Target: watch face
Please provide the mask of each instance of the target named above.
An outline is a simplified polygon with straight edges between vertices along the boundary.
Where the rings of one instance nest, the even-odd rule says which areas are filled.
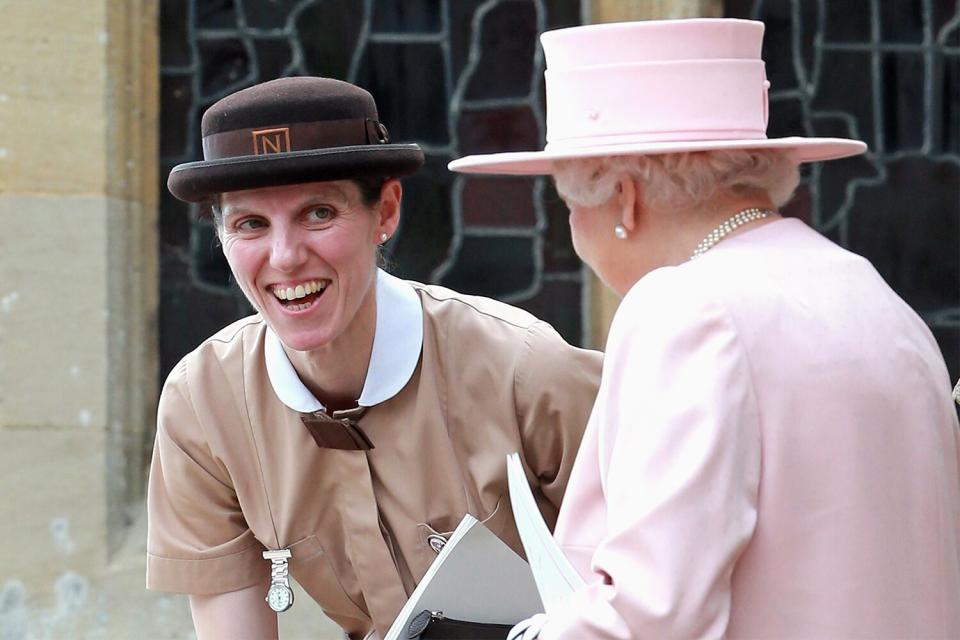
[[[277,612],[281,612],[285,611],[291,607],[293,603],[293,595],[292,590],[285,586],[274,584],[269,588],[266,600],[271,609]]]

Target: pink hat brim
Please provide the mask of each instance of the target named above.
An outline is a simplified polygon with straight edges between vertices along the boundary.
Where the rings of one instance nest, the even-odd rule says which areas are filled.
[[[861,154],[868,148],[863,142],[840,138],[817,138],[789,137],[776,139],[689,141],[636,143],[619,145],[601,145],[581,148],[532,152],[512,152],[467,156],[450,162],[447,167],[452,171],[464,173],[527,175],[548,175],[553,173],[553,161],[566,159],[629,155],[649,155],[695,151],[738,149],[781,149],[789,151],[798,163],[832,160]]]

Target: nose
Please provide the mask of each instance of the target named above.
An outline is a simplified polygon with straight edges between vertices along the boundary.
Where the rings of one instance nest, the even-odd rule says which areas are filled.
[[[270,257],[270,263],[273,268],[282,272],[292,272],[302,265],[306,259],[306,248],[300,233],[296,227],[288,228],[275,228]]]

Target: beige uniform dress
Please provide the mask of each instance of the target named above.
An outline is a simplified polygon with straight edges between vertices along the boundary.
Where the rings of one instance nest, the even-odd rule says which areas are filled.
[[[189,354],[171,371],[160,400],[157,434],[149,482],[148,589],[209,595],[241,589],[268,579],[271,564],[261,557],[264,549],[291,549],[290,574],[351,637],[361,637],[374,627],[383,636],[410,593],[436,556],[427,536],[451,533],[466,512],[476,516],[519,553],[521,549],[509,502],[504,459],[509,452],[520,451],[546,520],[553,525],[597,390],[602,355],[570,346],[548,325],[521,310],[488,299],[461,295],[442,288],[403,281],[380,271],[377,284],[377,322],[371,360],[359,405],[367,408],[358,425],[375,447],[367,451],[320,448],[300,418],[324,409],[298,377],[278,338],[258,315],[228,325]]]

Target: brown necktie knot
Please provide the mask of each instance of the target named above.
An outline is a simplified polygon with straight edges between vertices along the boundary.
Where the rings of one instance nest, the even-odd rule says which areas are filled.
[[[375,447],[360,427],[358,423],[367,408],[359,408],[341,412],[335,412],[335,416],[330,416],[321,411],[310,414],[302,414],[301,420],[319,447],[344,450],[369,450]]]

